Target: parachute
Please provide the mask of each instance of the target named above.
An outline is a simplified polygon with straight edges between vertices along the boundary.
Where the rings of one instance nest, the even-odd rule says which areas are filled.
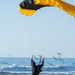
[[[27,16],[30,16],[34,14],[37,10],[43,7],[57,7],[64,11],[73,16],[75,16],[75,6],[61,0],[26,0],[22,1],[19,5],[19,11],[22,15],[23,14]]]

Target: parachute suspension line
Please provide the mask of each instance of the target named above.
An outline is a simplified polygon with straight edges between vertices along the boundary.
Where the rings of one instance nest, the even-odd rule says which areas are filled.
[[[33,53],[33,27],[34,26],[30,25],[30,31],[31,29],[30,34],[30,46],[31,46],[30,48],[31,52],[30,50],[31,54],[32,57]]]
[[[42,48],[41,49],[43,50],[43,47],[45,47],[43,46],[43,41],[44,41],[44,26],[42,26],[42,31],[41,34],[42,36],[41,37],[42,46],[41,46]],[[43,52],[43,51],[42,52]],[[43,54],[43,53],[42,53]],[[41,56],[42,56],[42,55]]]
[[[35,40],[39,41],[39,43],[38,44],[39,46],[38,47],[37,50],[36,50],[38,54],[37,55],[33,55],[37,53],[34,53],[34,42],[33,42],[34,40],[33,40],[34,34],[33,34],[33,25],[30,26],[30,30],[32,31],[30,32],[30,45],[31,45],[30,51],[31,50],[31,56],[37,56],[37,55],[42,55],[43,54],[43,51],[42,50],[43,50],[43,41],[44,41],[44,27],[43,26],[41,26],[41,29],[37,29],[38,30],[38,34],[37,34],[38,36],[37,37],[38,37],[38,39]],[[39,33],[39,30],[41,30],[41,32]],[[39,26],[38,28],[40,28],[40,25],[38,25]],[[39,38],[39,36],[41,37]],[[38,49],[40,49],[39,51]],[[37,43],[37,42],[36,42]],[[40,45],[39,44],[40,44]],[[37,50],[38,50],[38,51]],[[39,52],[40,51],[40,52]],[[39,52],[39,53],[38,52]]]

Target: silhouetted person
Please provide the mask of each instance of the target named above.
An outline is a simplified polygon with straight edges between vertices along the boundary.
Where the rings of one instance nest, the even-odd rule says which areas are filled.
[[[44,63],[44,57],[43,60],[41,61],[41,65],[40,62],[37,66],[34,60],[33,61],[33,56],[31,60],[32,71],[32,75],[40,75],[38,74],[42,71],[41,68],[43,67]]]

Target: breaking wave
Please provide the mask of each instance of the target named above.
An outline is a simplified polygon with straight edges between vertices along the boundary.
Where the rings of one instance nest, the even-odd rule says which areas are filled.
[[[64,75],[68,74],[66,75],[73,73],[72,75],[75,74],[74,70],[75,72],[75,67],[71,66],[60,66],[56,65],[58,66],[45,66],[41,69],[43,70],[42,74],[51,74],[49,75],[54,74],[54,75],[63,74],[63,75],[66,74]],[[11,64],[13,65],[1,66],[0,67],[0,73],[17,73],[21,74],[25,73],[26,74],[30,74],[31,72],[31,66],[20,66],[16,64]]]

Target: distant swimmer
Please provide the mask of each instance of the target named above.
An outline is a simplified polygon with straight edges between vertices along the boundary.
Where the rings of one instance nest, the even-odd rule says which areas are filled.
[[[44,57],[40,64],[36,65],[35,61],[33,60],[33,56],[31,60],[32,71],[32,75],[40,75],[38,74],[42,71],[41,68],[43,67],[44,63]]]

